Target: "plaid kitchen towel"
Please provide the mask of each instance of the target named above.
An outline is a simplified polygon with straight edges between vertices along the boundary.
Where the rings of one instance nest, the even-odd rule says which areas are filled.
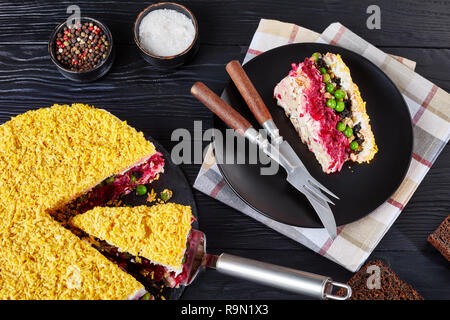
[[[320,42],[340,46],[355,52],[369,59],[384,71],[395,83],[405,99],[413,119],[414,137],[413,158],[406,177],[399,188],[389,200],[367,216],[355,222],[339,227],[337,238],[332,242],[325,229],[300,228],[279,223],[260,214],[245,204],[228,186],[219,171],[210,146],[194,185],[196,189],[236,209],[335,262],[354,272],[360,268],[399,215],[449,139],[450,133],[450,103],[449,94],[413,71],[415,67],[415,62],[399,57],[388,55],[370,44],[339,23],[332,23],[321,35],[296,25],[272,20],[261,20],[244,60],[244,63],[263,52],[285,44],[303,42]]]

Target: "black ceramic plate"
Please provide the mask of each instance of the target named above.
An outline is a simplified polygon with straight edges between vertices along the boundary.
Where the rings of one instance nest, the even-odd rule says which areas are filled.
[[[195,202],[190,185],[184,175],[181,169],[171,161],[170,153],[165,150],[157,141],[150,137],[146,136],[146,138],[154,144],[157,150],[161,152],[165,160],[164,173],[160,175],[159,179],[147,185],[149,191],[153,188],[156,193],[159,193],[167,188],[173,191],[173,197],[168,201],[184,205],[190,205],[194,216],[197,220],[197,211]],[[135,191],[131,193],[121,198],[122,202],[126,205],[138,206],[141,205],[150,205],[146,200],[146,196],[138,196]],[[181,286],[178,288],[164,288],[162,294],[167,299],[174,300],[180,298],[184,290],[185,286]],[[198,223],[195,219],[191,227],[198,229]]]
[[[405,101],[392,81],[375,65],[361,56],[348,50],[330,45],[310,43],[304,43],[284,46],[266,52],[251,60],[244,68],[267,106],[281,134],[295,150],[313,177],[340,197],[332,209],[338,226],[358,220],[374,210],[388,199],[397,189],[405,176],[411,160],[413,141],[411,118]],[[379,150],[371,164],[355,164],[348,161],[340,172],[327,175],[323,172],[315,157],[300,140],[297,133],[282,108],[278,107],[273,96],[273,90],[277,83],[288,74],[293,62],[298,63],[316,52],[330,52],[340,54],[350,70],[353,80],[359,87],[362,97],[367,102],[367,111],[371,120],[371,124]],[[268,176],[260,175],[261,165],[237,164],[218,164],[226,181],[242,200],[261,213],[277,221],[295,226],[306,227],[322,227],[321,222],[304,196],[286,182],[286,174],[281,167],[276,175]],[[254,118],[234,85],[230,82],[221,97],[237,110],[257,128],[260,127]],[[215,127],[223,131],[227,128],[220,119],[215,118]],[[216,152],[219,162],[223,162],[220,155]]]

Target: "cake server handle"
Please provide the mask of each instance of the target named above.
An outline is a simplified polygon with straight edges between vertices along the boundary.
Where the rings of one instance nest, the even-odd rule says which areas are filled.
[[[283,139],[279,134],[279,132],[268,109],[263,100],[245,71],[237,60],[232,60],[226,66],[226,70],[238,90],[260,125],[267,131],[272,140],[276,144],[281,143]]]
[[[247,120],[228,104],[218,96],[203,83],[201,82],[196,82],[191,89],[191,94],[201,102],[221,119],[229,126],[235,130],[239,134],[243,136],[248,129],[253,127],[251,125]]]
[[[348,285],[334,281],[329,277],[319,275],[284,267],[223,253],[218,258],[215,263],[214,268],[221,273],[277,288],[319,299],[345,300],[351,297],[352,291]],[[334,287],[346,289],[346,296],[337,296],[332,293]]]

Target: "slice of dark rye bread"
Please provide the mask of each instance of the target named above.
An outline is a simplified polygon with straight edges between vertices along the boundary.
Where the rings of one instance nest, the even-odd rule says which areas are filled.
[[[450,262],[450,214],[431,235],[430,234],[427,240],[438,250],[439,250],[444,257]]]
[[[423,297],[407,283],[399,278],[393,271],[380,260],[371,260],[356,273],[352,277],[347,283],[352,289],[352,297],[348,300],[423,300]],[[380,289],[372,288],[374,289],[369,289],[367,285],[367,279],[375,272],[370,269],[368,274],[367,270],[369,266],[378,266],[380,269]],[[346,292],[344,289],[340,289],[336,294],[340,296],[345,296]]]

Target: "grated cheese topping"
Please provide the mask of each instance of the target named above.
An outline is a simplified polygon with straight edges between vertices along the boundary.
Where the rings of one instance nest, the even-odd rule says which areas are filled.
[[[97,207],[73,218],[72,224],[89,234],[135,256],[141,256],[156,264],[160,264],[177,273],[182,270],[182,262],[186,247],[187,238],[191,228],[191,207],[172,203],[165,203],[152,206],[122,207]]]
[[[0,126],[0,299],[126,299],[144,288],[141,284],[85,242],[81,240],[50,217],[49,212],[58,208],[84,193],[111,175],[118,173],[156,153],[154,146],[142,134],[106,111],[81,104],[71,105],[59,105],[27,112],[14,118]]]

